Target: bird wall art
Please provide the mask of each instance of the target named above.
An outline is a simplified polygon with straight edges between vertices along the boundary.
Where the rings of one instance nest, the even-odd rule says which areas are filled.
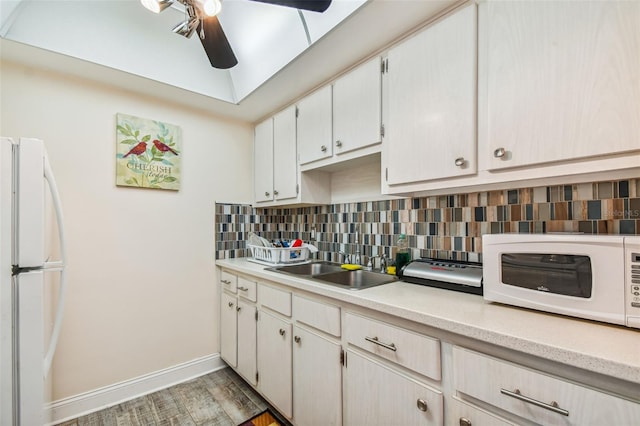
[[[118,113],[116,117],[116,185],[143,188],[179,190],[180,186],[181,160],[181,128],[175,125]]]

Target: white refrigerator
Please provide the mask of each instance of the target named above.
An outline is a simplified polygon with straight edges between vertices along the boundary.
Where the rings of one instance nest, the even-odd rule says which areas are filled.
[[[0,404],[0,425],[36,426],[49,423],[46,408],[48,393],[45,386],[59,337],[65,298],[65,245],[62,212],[57,188],[43,142],[37,139],[21,138],[17,142],[10,138],[0,138],[0,266],[1,270],[0,295]],[[54,260],[51,253],[57,256]]]

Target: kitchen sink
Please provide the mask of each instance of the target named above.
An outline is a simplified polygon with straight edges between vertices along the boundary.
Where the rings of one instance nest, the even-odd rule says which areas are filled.
[[[286,274],[290,274],[308,278],[320,282],[353,290],[358,290],[397,281],[397,277],[390,275],[364,270],[348,270],[342,269],[338,263],[320,261],[304,264],[290,265],[267,268],[269,270]]]
[[[368,271],[362,270],[356,270],[354,271],[349,271],[329,273],[314,277],[318,280],[331,284],[346,287],[355,290],[367,288],[371,287],[396,281],[396,277],[391,275]]]
[[[341,272],[343,270],[339,264],[331,262],[315,262],[303,264],[290,265],[271,268],[269,269],[274,271],[297,275],[301,275],[312,276],[334,272]]]

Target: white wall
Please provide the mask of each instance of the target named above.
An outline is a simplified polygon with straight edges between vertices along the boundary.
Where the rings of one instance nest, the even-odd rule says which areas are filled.
[[[0,134],[11,137],[28,136],[44,139],[57,178],[63,204],[68,236],[69,289],[63,329],[53,368],[54,401],[219,352],[217,325],[217,293],[214,281],[214,201],[246,202],[251,199],[252,127],[247,123],[227,120],[100,84],[5,62],[0,67],[1,110]],[[115,115],[119,112],[181,125],[183,135],[182,186],[180,192],[115,187]]]

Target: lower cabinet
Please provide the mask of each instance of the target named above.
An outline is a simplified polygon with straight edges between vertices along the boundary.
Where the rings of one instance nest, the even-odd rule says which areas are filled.
[[[257,330],[258,334],[258,388],[267,399],[280,410],[280,412],[289,418],[293,416],[292,397],[292,324],[266,311],[260,311]]]
[[[637,425],[640,418],[640,404],[570,382],[509,362],[459,347],[453,347],[453,363],[454,389],[461,398],[470,397],[480,404],[484,404],[490,409],[495,408],[535,423],[551,426],[556,425],[594,426],[603,425]]]
[[[341,374],[342,366],[340,361],[341,355],[341,345],[320,335],[304,329],[298,326],[294,326],[293,361],[293,388],[294,416],[295,424],[299,426],[307,426],[320,425],[327,426],[332,425],[337,426],[342,424],[342,399],[341,388],[342,378]]]
[[[385,365],[361,355],[348,349],[345,369],[344,402],[343,407],[345,425],[377,425],[381,426],[396,425],[444,425],[443,397],[442,393],[432,389]]]
[[[233,367],[237,367],[237,341],[238,335],[236,306],[237,308],[237,297],[224,292],[221,293],[220,320],[220,348],[221,358],[229,365]]]
[[[256,319],[257,310],[255,305],[238,299],[236,311],[237,313],[237,371],[242,376],[251,384],[255,386],[257,383],[257,350],[256,346],[257,328],[257,317]]]
[[[245,379],[254,386],[256,385],[257,358],[256,343],[257,332],[256,323],[256,282],[223,271],[221,282],[223,289],[220,300],[220,348],[221,358],[231,366]],[[228,287],[228,283],[234,283],[233,288]],[[229,292],[239,290],[237,295]],[[240,284],[237,288],[236,283]]]
[[[425,425],[496,426],[529,424],[560,425],[564,426],[637,425],[640,418],[640,398],[633,394],[624,398],[521,365],[527,358],[503,359],[460,346],[455,342],[456,336],[440,332],[437,338],[423,333],[422,329],[374,310],[353,310],[345,303],[272,283],[258,283],[256,278],[226,272],[221,283],[220,328],[221,357],[295,426]]]

